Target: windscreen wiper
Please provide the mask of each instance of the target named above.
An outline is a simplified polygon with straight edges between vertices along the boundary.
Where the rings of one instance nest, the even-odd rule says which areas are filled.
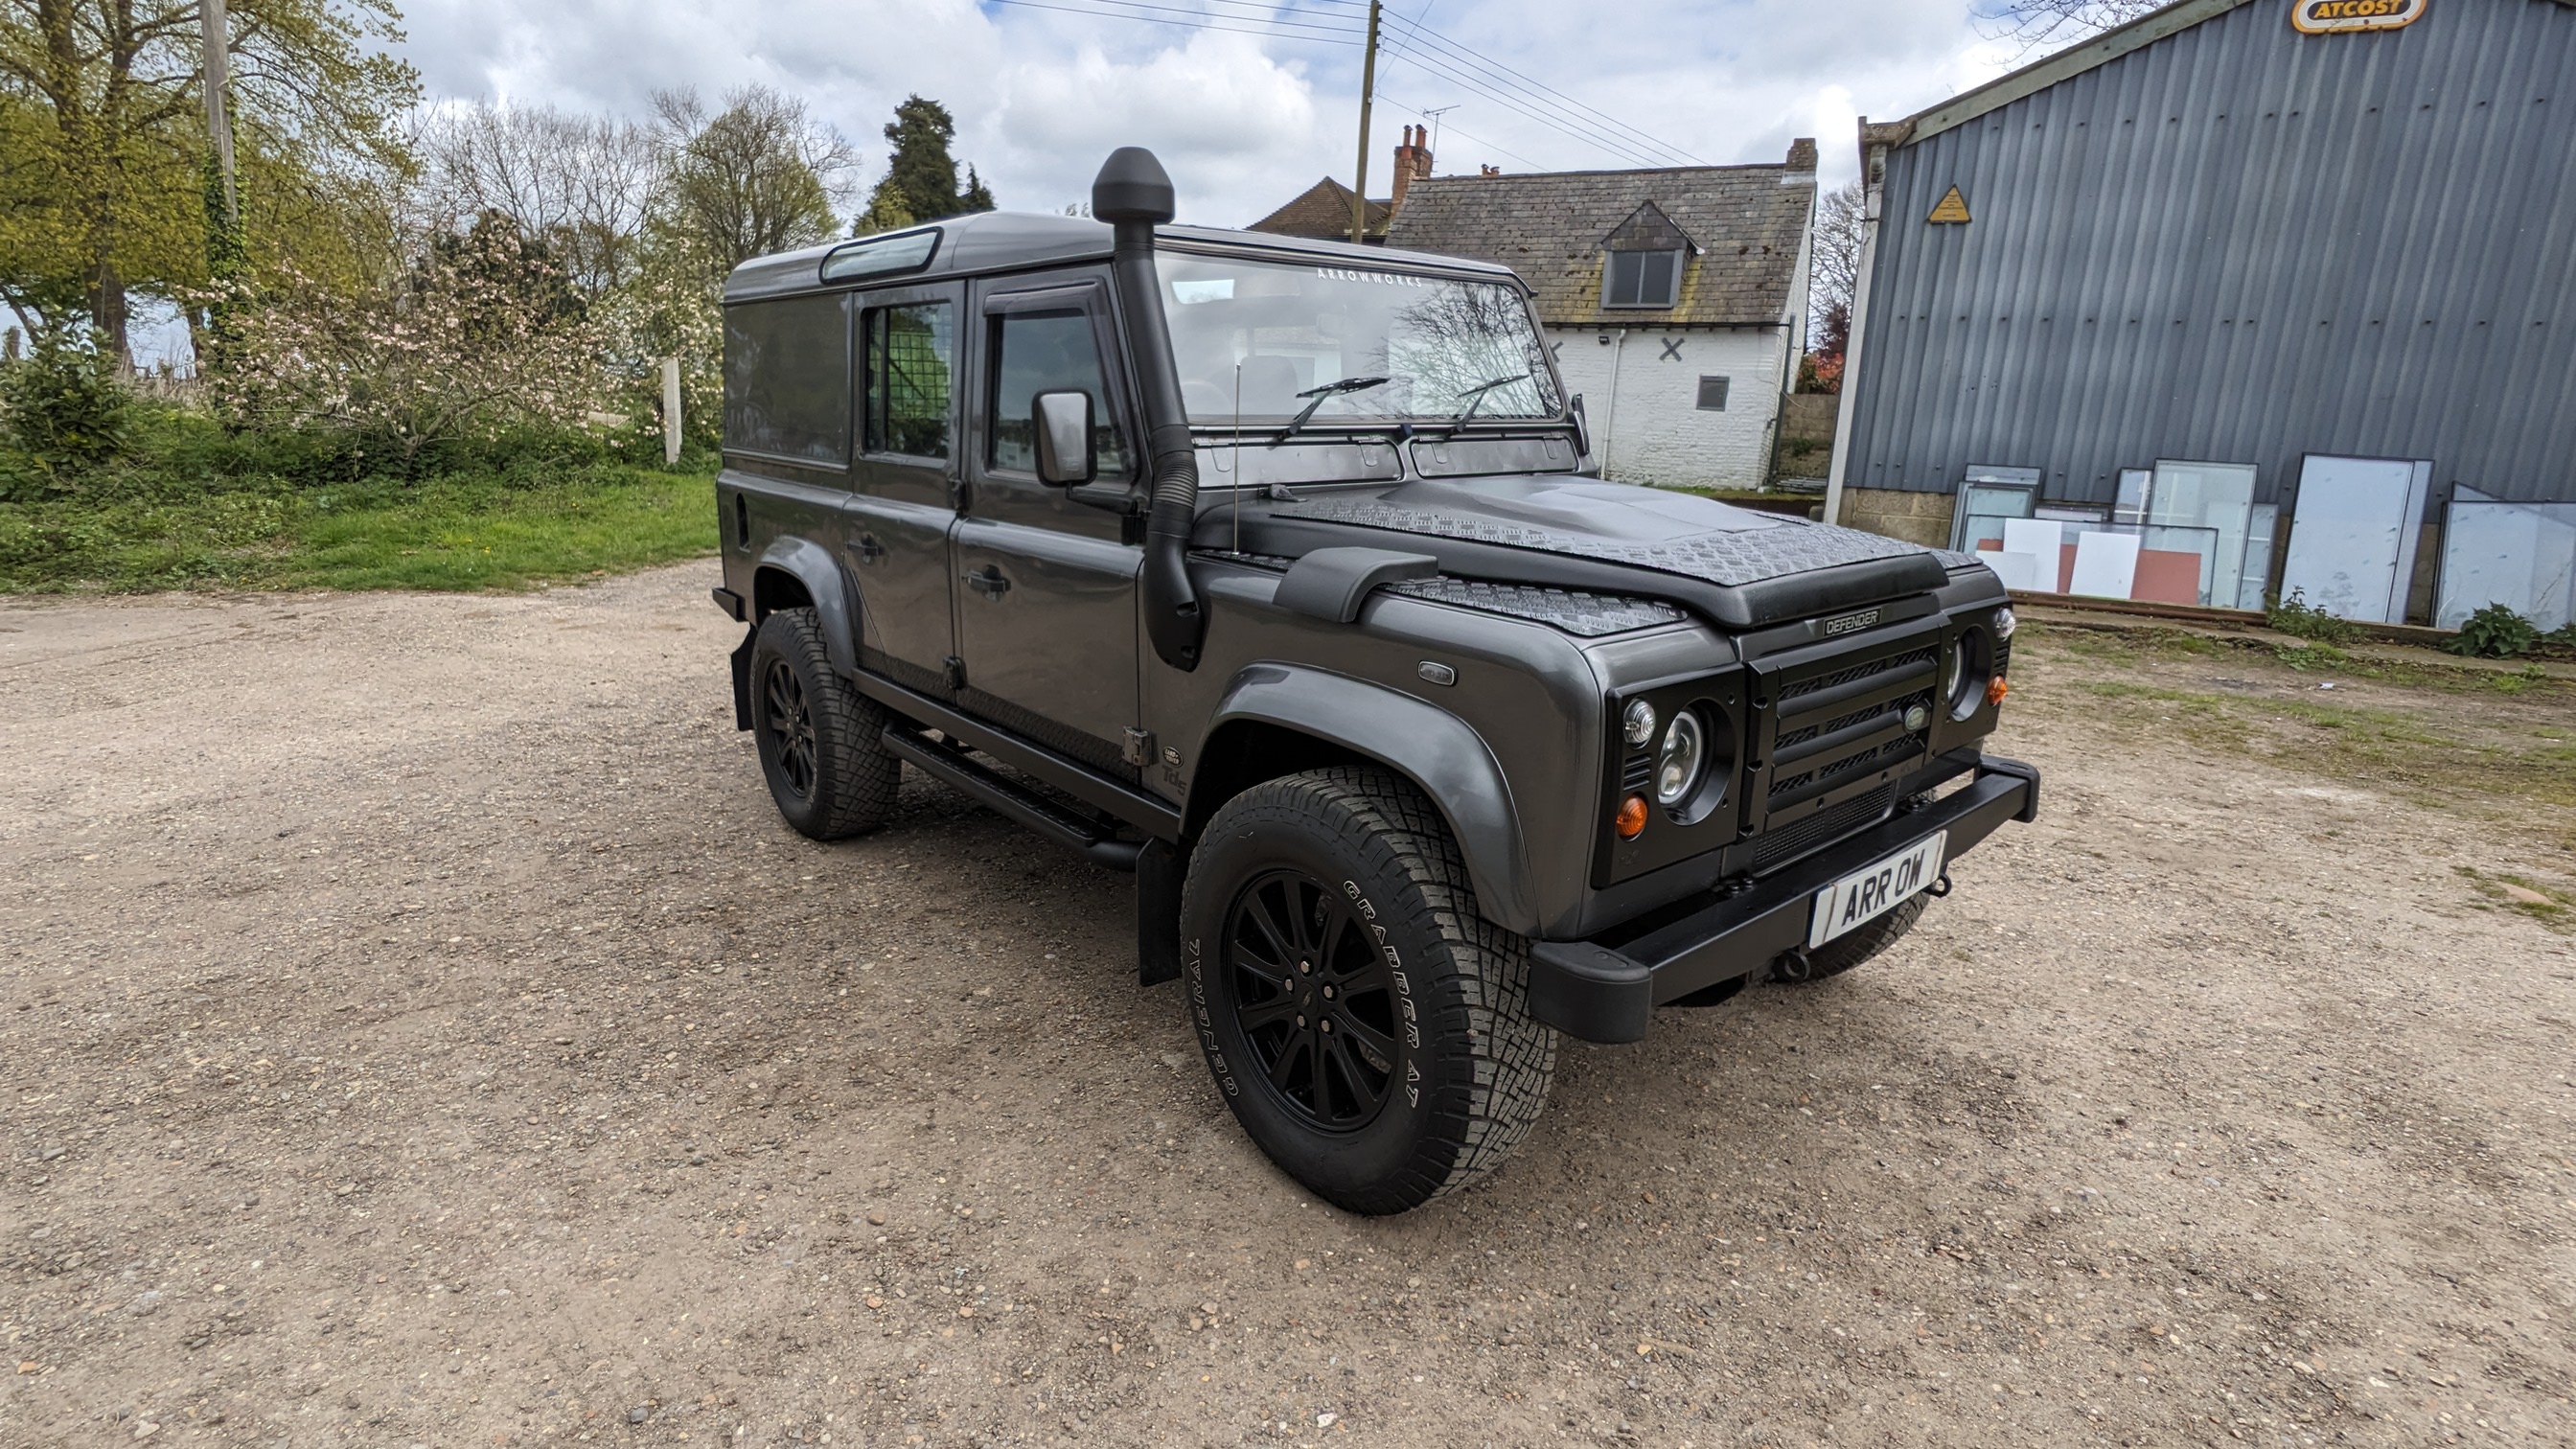
[[[1453,427],[1465,423],[1476,413],[1491,390],[1512,383],[1525,380],[1533,376],[1530,370],[1490,380],[1461,391],[1453,396],[1472,397],[1467,407],[1452,420]]]
[[[1285,442],[1307,423],[1325,400],[1334,395],[1360,391],[1383,385],[1391,379],[1383,376],[1348,377],[1295,395],[1312,401],[1266,446],[1275,447]]]

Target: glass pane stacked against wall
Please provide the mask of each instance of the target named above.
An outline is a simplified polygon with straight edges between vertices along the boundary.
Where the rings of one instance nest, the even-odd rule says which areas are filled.
[[[2440,584],[2435,621],[2440,627],[2457,628],[2481,607],[2501,603],[2546,632],[2576,623],[2576,503],[2507,502],[2460,484],[2447,510]]]
[[[2251,504],[2256,471],[2249,465],[2159,461],[2153,469],[2123,470],[2115,505],[2065,505],[2042,501],[2040,470],[1979,465],[1970,467],[1955,509],[1955,547],[1980,554],[2011,589],[2186,605],[2258,608],[2271,550],[2271,506]]]
[[[2430,462],[2310,455],[2303,462],[2280,593],[2345,619],[2376,623],[2403,623],[2432,469]]]

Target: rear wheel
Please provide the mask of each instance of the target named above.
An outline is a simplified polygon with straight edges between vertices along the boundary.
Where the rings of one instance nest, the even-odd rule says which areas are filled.
[[[1225,804],[1210,822],[1192,859],[1182,909],[1183,961],[1190,1017],[1221,1094],[1257,1145],[1285,1171],[1329,1201],[1356,1213],[1397,1213],[1469,1183],[1503,1162],[1539,1117],[1553,1071],[1556,1035],[1528,1015],[1526,943],[1481,919],[1459,854],[1436,810],[1406,781],[1381,770],[1336,767],[1266,782]]]
[[[886,717],[881,707],[853,691],[830,666],[822,631],[813,609],[779,609],[762,621],[755,636],[750,670],[755,738],[764,775],[782,817],[797,831],[817,840],[837,840],[876,828],[890,812],[900,780],[900,763],[880,742]]]

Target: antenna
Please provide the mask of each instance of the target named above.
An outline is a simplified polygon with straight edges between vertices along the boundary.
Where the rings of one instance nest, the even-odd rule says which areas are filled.
[[[1459,102],[1453,104],[1426,110],[1419,113],[1431,124],[1431,136],[1426,148],[1436,156],[1438,149],[1438,134],[1441,117],[1448,111],[1459,108]]]

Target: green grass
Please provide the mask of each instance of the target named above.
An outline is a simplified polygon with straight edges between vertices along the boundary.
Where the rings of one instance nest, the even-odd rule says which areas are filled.
[[[2097,678],[2072,681],[2076,691],[2114,706],[2130,728],[2177,736],[2214,751],[2261,755],[2304,771],[2366,785],[2456,789],[2561,807],[2576,807],[2576,748],[2534,732],[2508,731],[2483,739],[2484,730],[2448,728],[2441,705],[2427,699],[2425,712],[2330,703],[2317,699],[2187,689],[2130,680]],[[2462,716],[2449,721],[2454,726],[2472,722]]]
[[[583,438],[519,439],[412,461],[407,477],[386,467],[391,457],[340,438],[229,436],[200,418],[155,417],[136,457],[66,479],[18,468],[0,510],[0,593],[139,592],[184,588],[510,590],[710,554],[718,543],[711,466],[662,467],[625,461]]]

